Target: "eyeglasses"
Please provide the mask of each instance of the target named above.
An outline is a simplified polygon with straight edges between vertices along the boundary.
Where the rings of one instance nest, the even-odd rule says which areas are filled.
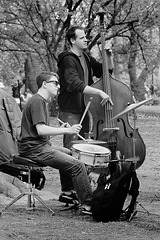
[[[45,83],[54,83],[56,87],[57,86],[59,85],[59,82],[57,81],[48,81]]]

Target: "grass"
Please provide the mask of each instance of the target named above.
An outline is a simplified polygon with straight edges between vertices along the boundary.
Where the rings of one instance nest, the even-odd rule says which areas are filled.
[[[142,105],[142,106],[136,109],[136,110],[138,113],[142,113],[152,115],[150,114],[156,115],[160,115],[160,105]]]

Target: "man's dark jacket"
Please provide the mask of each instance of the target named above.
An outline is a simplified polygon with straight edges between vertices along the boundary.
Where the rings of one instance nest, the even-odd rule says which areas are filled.
[[[93,81],[92,77],[95,76],[99,79],[102,75],[102,67],[101,63],[97,62],[96,59],[84,52],[84,54],[88,68],[88,84],[85,83],[84,76],[84,71],[79,59],[77,55],[71,52],[67,51],[61,53],[58,58],[58,63],[60,82],[60,93],[58,97],[58,102],[60,110],[60,111],[74,113],[83,113],[85,108],[84,101],[84,96],[83,91],[86,86],[86,85],[90,85],[94,82]]]

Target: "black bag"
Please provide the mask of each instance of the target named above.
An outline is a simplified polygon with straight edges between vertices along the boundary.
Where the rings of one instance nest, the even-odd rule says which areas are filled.
[[[22,114],[18,105],[13,97],[8,93],[1,89],[0,90],[0,171],[1,171],[12,176],[13,176],[17,177],[23,181],[27,182],[28,180],[28,174],[27,176],[28,169],[24,165],[14,164],[13,165],[12,158],[13,156],[18,154],[17,140],[19,136],[20,133],[21,121]],[[41,167],[33,167],[31,171],[31,183],[39,190],[43,188],[45,183],[45,176]]]
[[[139,193],[138,188],[139,190],[139,182],[136,173],[132,168],[131,165],[128,170],[122,171],[120,171],[119,166],[117,163],[116,167],[116,171],[112,172],[111,177],[107,180],[105,175],[104,175],[100,177],[97,189],[93,192],[93,199],[91,205],[91,209],[93,217],[96,221],[100,221],[104,222],[121,220],[125,220],[129,219],[134,210],[137,197]],[[123,210],[123,207],[128,193],[129,194],[133,197],[132,198],[130,204],[126,209],[127,210]]]

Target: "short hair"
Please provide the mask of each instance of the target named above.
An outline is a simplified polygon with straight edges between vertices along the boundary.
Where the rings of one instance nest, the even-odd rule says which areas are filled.
[[[50,80],[51,77],[55,76],[57,79],[58,81],[59,79],[59,78],[58,74],[57,74],[53,72],[48,71],[44,71],[42,72],[37,76],[36,80],[38,88],[38,89],[41,88],[43,82],[46,81],[46,82]]]
[[[66,35],[66,37],[70,45],[72,45],[71,39],[76,39],[76,37],[77,37],[75,32],[77,31],[75,30],[84,30],[84,28],[80,26],[72,26],[74,27],[70,27],[67,32]]]

